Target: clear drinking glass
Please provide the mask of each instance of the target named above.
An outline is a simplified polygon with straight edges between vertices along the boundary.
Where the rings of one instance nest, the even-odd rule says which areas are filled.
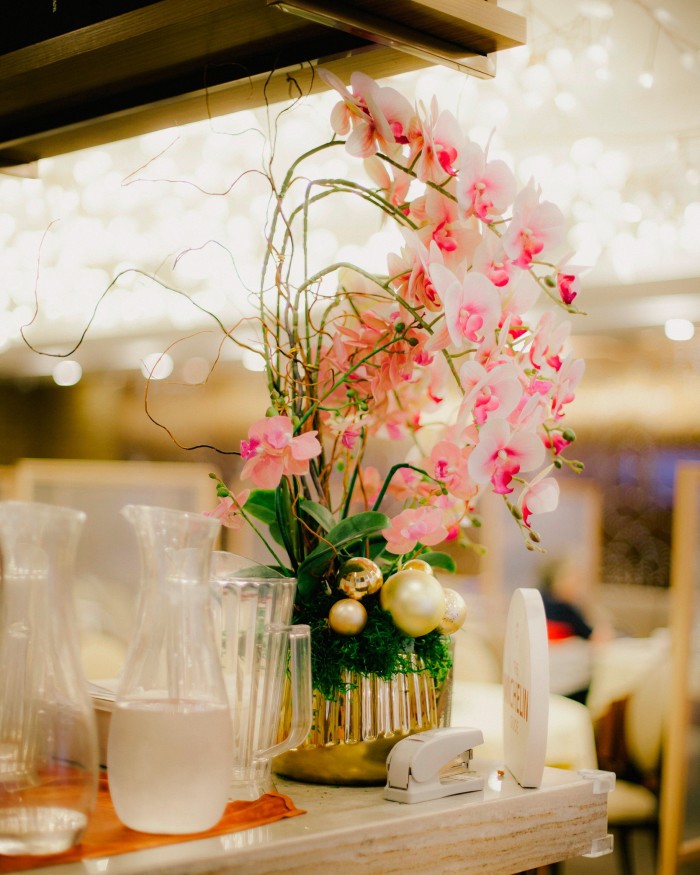
[[[141,553],[142,579],[137,628],[130,644],[111,719],[107,758],[110,791],[117,815],[130,828],[144,832],[182,834],[204,831],[218,823],[226,806],[233,759],[232,722],[211,617],[209,578],[209,562],[219,523],[201,514],[130,504],[121,511],[135,528]]]
[[[2,571],[0,578],[0,854],[56,854],[79,842],[96,803],[98,764],[95,718],[80,660],[74,604],[71,589],[76,552],[86,514],[77,510],[33,502],[1,501],[0,506],[0,552]]]
[[[310,647],[310,628],[306,625],[290,625],[297,580],[283,577],[249,577],[236,554],[216,550],[212,557],[213,612],[223,670],[233,721],[234,759],[230,789],[230,799],[255,799],[264,793],[275,789],[271,774],[271,761],[273,757],[300,744],[308,736],[312,718],[312,693]],[[285,684],[288,671],[291,685],[291,725],[286,736],[278,741]]]

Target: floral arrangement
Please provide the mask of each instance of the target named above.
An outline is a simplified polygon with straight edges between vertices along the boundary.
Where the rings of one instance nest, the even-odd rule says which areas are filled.
[[[575,435],[563,422],[584,366],[567,351],[568,323],[556,318],[556,310],[575,313],[580,271],[561,256],[566,224],[558,207],[544,200],[533,182],[518,192],[512,170],[462,133],[455,117],[435,104],[413,106],[404,96],[356,71],[348,88],[330,71],[319,70],[319,76],[341,96],[330,117],[333,135],[295,160],[279,184],[274,179],[258,315],[269,398],[265,415],[253,424],[241,446],[241,488],[217,481],[218,505],[211,513],[229,527],[252,526],[269,552],[268,573],[297,577],[296,621],[311,625],[314,686],[329,696],[342,685],[346,670],[388,676],[414,667],[416,655],[439,681],[450,665],[446,636],[462,623],[465,609],[457,593],[438,584],[432,572],[454,570],[453,558],[435,548],[454,539],[469,546],[470,528],[478,525],[477,502],[487,490],[502,496],[529,549],[539,549],[532,517],[556,509],[559,493],[554,469],[582,467],[564,456]],[[309,270],[308,229],[312,212],[328,198],[343,194],[363,201],[400,229],[399,245],[387,255],[385,274],[375,276],[356,264],[330,262],[320,270]],[[366,183],[309,176],[315,157],[332,149],[343,149],[364,165]],[[384,471],[373,464],[371,448],[381,440],[410,449]]]

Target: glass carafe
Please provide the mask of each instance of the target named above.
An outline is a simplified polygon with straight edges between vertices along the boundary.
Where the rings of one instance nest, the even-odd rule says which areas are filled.
[[[116,812],[124,824],[139,831],[169,834],[196,833],[215,826],[225,809],[233,760],[232,724],[211,617],[209,578],[210,556],[220,523],[203,515],[140,505],[128,505],[121,511],[135,529],[141,553],[142,577],[137,626],[128,652],[111,719],[107,760],[110,789]]]
[[[98,764],[95,718],[80,660],[77,625],[71,588],[78,542],[86,515],[81,511],[33,502],[1,501],[0,506],[0,847],[1,854],[46,854],[64,851],[80,840],[96,803]]]
[[[255,799],[264,793],[275,789],[271,774],[271,762],[273,757],[300,744],[308,734],[312,721],[311,696],[310,628],[306,625],[290,625],[296,588],[296,579],[280,577],[254,577],[261,567],[246,567],[235,554],[215,550],[212,561],[213,611],[223,670],[233,719],[234,757],[230,791],[230,799]],[[284,739],[278,739],[285,683],[289,671],[291,698],[291,725]]]

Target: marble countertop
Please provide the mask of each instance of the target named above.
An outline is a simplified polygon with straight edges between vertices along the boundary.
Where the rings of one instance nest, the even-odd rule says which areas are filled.
[[[277,790],[290,796],[298,807],[307,811],[303,815],[235,833],[115,856],[32,870],[47,875],[139,875],[143,873],[167,873],[171,875],[299,873],[318,875],[341,869],[344,875],[407,873],[516,873],[563,859],[604,851],[608,846],[607,829],[608,773],[570,771],[546,767],[541,788],[523,790],[498,761],[474,759],[472,769],[485,778],[484,790],[411,805],[387,801],[382,797],[382,788],[345,788],[310,785],[277,779]]]

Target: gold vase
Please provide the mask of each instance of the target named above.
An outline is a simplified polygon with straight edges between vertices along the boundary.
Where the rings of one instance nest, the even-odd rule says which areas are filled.
[[[439,695],[433,677],[426,671],[421,670],[411,673],[399,674],[386,681],[373,674],[366,676],[347,671],[344,678],[346,689],[329,700],[315,689],[313,695],[313,722],[311,731],[302,745],[280,755],[273,760],[273,770],[281,776],[310,783],[361,786],[382,785],[386,780],[386,758],[394,744],[411,734],[427,730],[448,722],[449,683],[444,683]],[[289,701],[285,696],[281,732],[285,734],[284,722],[289,719]]]

